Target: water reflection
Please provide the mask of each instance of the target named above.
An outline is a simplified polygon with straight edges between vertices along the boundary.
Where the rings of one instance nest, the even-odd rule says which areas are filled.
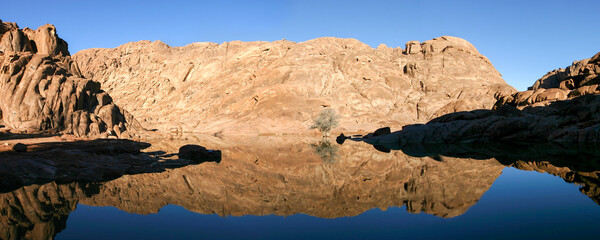
[[[332,144],[327,140],[321,140],[320,142],[311,144],[311,146],[314,150],[317,155],[326,163],[335,163],[337,160],[339,156],[338,154],[339,148],[337,145]]]
[[[143,214],[155,213],[168,204],[181,206],[190,211],[202,214],[216,214],[220,216],[269,215],[287,216],[301,213],[322,218],[334,218],[358,215],[370,209],[406,206],[407,211],[414,213],[422,212],[446,218],[459,216],[475,205],[507,166],[532,171],[545,172],[558,176],[569,182],[580,184],[582,192],[598,202],[599,170],[594,164],[576,164],[572,167],[564,160],[558,165],[538,159],[515,160],[506,156],[497,156],[501,160],[485,159],[486,154],[464,159],[466,150],[454,155],[431,150],[410,152],[406,154],[401,151],[382,152],[365,143],[349,141],[340,146],[323,143],[313,144],[314,139],[264,137],[253,139],[226,139],[190,136],[186,139],[157,139],[148,151],[159,151],[174,152],[183,144],[191,143],[222,150],[222,159],[220,163],[210,162],[173,169],[158,173],[127,175],[111,181],[96,184],[84,183],[31,185],[12,192],[0,194],[0,239],[38,238],[53,236],[64,228],[67,216],[73,211],[78,203],[93,206],[112,206],[130,213]]]
[[[576,184],[581,186],[580,191],[588,196],[597,203],[600,204],[600,191],[598,187],[600,184],[600,149],[594,144],[572,144],[566,145],[558,143],[485,143],[473,144],[465,143],[443,144],[425,144],[413,143],[401,145],[393,143],[377,143],[384,145],[389,148],[401,151],[408,155],[417,157],[434,156],[445,156],[476,159],[494,159],[503,165],[523,170],[540,172],[558,176],[567,182]]]

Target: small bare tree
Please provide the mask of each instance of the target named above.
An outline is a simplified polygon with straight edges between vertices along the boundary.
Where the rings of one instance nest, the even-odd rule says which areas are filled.
[[[318,129],[322,134],[323,138],[325,138],[329,136],[329,134],[330,130],[338,126],[338,121],[339,117],[335,111],[336,110],[330,109],[332,108],[327,108],[321,111],[321,112],[310,127],[310,129]]]

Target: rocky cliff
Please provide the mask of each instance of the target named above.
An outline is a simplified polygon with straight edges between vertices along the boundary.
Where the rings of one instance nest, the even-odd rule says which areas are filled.
[[[20,132],[61,132],[72,133],[79,136],[108,134],[130,136],[127,130],[142,128],[129,113],[121,109],[112,102],[112,98],[100,88],[100,83],[83,78],[76,64],[69,55],[67,43],[57,36],[55,27],[49,24],[39,27],[36,31],[28,28],[21,29],[14,23],[0,21],[0,124]]]
[[[325,107],[330,107],[341,113],[341,131],[365,131],[384,125],[399,127],[407,123],[423,122],[450,112],[493,107],[495,96],[508,95],[516,90],[506,84],[487,58],[482,55],[468,42],[459,38],[446,36],[423,42],[410,41],[404,49],[379,46],[376,50],[354,39],[320,38],[299,43],[283,40],[272,42],[255,42],[195,43],[182,47],[171,47],[159,41],[154,42],[144,41],[125,44],[113,49],[89,49],[78,52],[73,57],[80,67],[83,76],[102,83],[108,93],[115,97],[115,101],[136,116],[145,127],[157,129],[232,134],[281,133],[305,132],[312,119]]]

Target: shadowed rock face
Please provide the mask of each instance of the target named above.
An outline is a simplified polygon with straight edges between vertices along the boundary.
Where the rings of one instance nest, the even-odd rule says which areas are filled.
[[[414,143],[440,143],[463,142],[492,142],[496,141],[505,142],[515,141],[524,142],[544,142],[587,143],[597,143],[600,139],[600,95],[587,95],[568,100],[556,101],[544,107],[528,107],[521,110],[507,105],[495,110],[479,110],[453,113],[434,119],[426,124],[405,125],[401,130],[385,136],[367,140],[373,143],[382,142],[397,142],[401,144]]]
[[[450,112],[492,107],[495,102],[495,95],[500,96],[514,92],[514,88],[507,85],[486,57],[482,56],[471,44],[459,38],[445,36],[421,43],[411,41],[405,49],[382,46],[375,49],[354,39],[320,38],[299,43],[284,40],[272,42],[257,42],[195,43],[182,47],[171,47],[161,42],[144,41],[126,44],[113,49],[90,49],[81,51],[73,56],[86,77],[102,83],[118,104],[134,114],[144,125],[163,130],[177,129],[187,131],[230,134],[253,133],[305,132],[311,121],[324,107],[329,106],[341,114],[341,131],[368,130],[382,125],[393,126],[425,121]]]
[[[70,58],[66,42],[58,37],[56,30],[53,25],[45,25],[34,31],[27,28],[22,30],[14,23],[0,22],[0,122],[12,129],[24,132],[61,132],[72,133],[78,136],[108,134],[129,137],[130,133],[124,133],[129,129],[142,129],[130,114],[116,106],[109,95],[100,89],[100,83],[82,77],[75,62]]]

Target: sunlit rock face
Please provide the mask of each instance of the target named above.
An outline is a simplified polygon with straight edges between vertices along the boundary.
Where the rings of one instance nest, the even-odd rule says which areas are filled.
[[[493,107],[495,96],[504,96],[516,90],[507,85],[488,59],[482,55],[468,42],[457,37],[444,36],[420,43],[411,41],[405,49],[382,46],[375,49],[354,39],[320,38],[299,43],[283,40],[272,42],[255,42],[195,43],[182,47],[171,47],[159,41],[154,42],[144,41],[129,43],[113,49],[94,49],[82,50],[73,56],[85,77],[101,82],[117,103],[132,113],[148,128],[227,134],[288,133],[306,132],[311,120],[325,107],[331,107],[341,114],[341,131],[367,131],[384,125],[398,127],[409,123],[422,122],[449,112]]]
[[[407,156],[398,151],[390,153],[379,152],[366,144],[351,142],[340,147],[333,145],[335,154],[330,158],[322,160],[308,143],[288,143],[256,140],[252,145],[239,145],[221,148],[224,159],[219,163],[206,163],[158,173],[127,176],[102,184],[98,194],[80,201],[85,204],[100,206],[114,206],[132,213],[154,213],[167,204],[175,204],[197,213],[240,216],[245,215],[291,215],[299,213],[326,218],[354,216],[373,208],[384,208],[407,205],[407,210],[414,213],[423,212],[443,217],[453,217],[461,214],[478,201],[481,196],[501,173],[503,166],[492,160],[485,161],[442,157],[441,161],[430,158],[416,158]]]
[[[133,118],[130,114],[116,106],[109,95],[100,89],[100,83],[83,78],[76,64],[69,55],[67,43],[58,36],[54,26],[47,24],[35,30],[27,28],[21,29],[14,23],[0,21],[0,123],[20,132],[63,132],[72,133],[79,136],[92,135],[99,135],[103,133],[114,133],[126,137],[130,136],[126,131],[130,129],[141,129],[140,125]]]

